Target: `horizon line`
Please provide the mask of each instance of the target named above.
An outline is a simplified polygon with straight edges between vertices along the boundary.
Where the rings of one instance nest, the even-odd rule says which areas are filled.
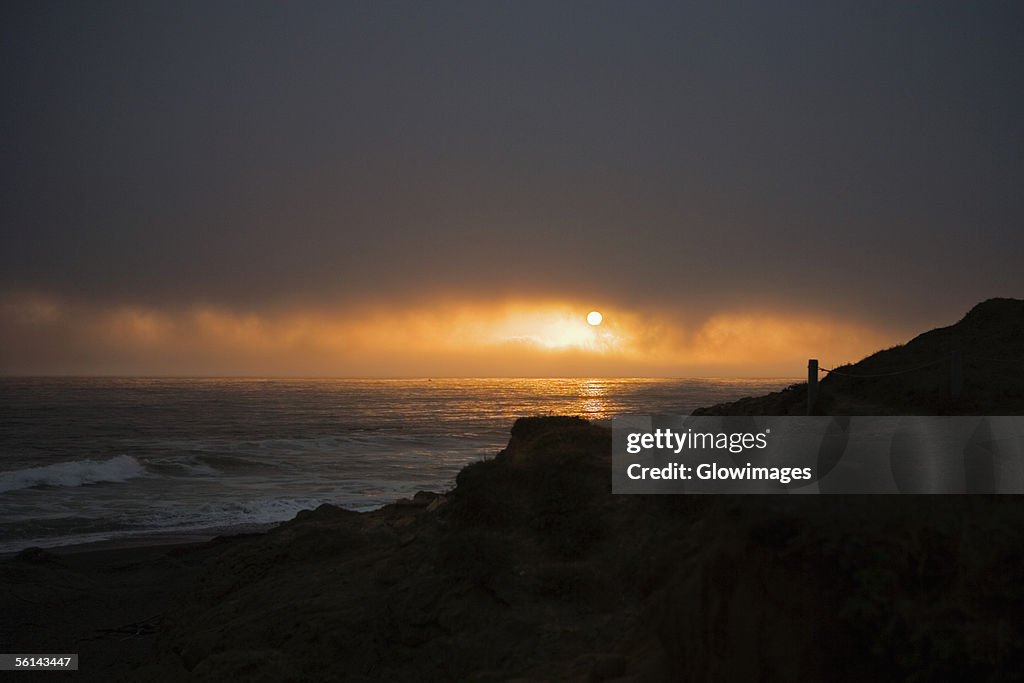
[[[721,379],[770,380],[782,380],[803,379],[799,376],[771,375],[693,375],[689,376],[675,375],[670,376],[664,375],[453,375],[449,376],[435,375],[355,376],[327,375],[214,375],[192,374],[171,375],[143,374],[34,374],[0,374],[0,379],[223,379],[246,380],[315,380],[416,381],[486,379],[631,379],[658,380]]]

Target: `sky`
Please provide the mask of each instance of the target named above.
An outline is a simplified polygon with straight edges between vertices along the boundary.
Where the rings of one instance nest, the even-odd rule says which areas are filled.
[[[785,2],[152,2],[50,2],[6,2],[0,10],[0,175],[0,374],[411,376],[800,376],[810,356],[838,365],[957,320],[984,298],[1024,296],[1024,9],[1019,3]],[[605,315],[600,327],[585,322],[592,309]]]

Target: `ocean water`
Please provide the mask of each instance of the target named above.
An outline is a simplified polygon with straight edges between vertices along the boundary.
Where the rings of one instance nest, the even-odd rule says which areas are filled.
[[[172,533],[213,533],[264,527],[326,502],[357,510],[369,510],[421,490],[446,491],[463,465],[495,455],[507,442],[510,428],[517,416],[561,414],[603,420],[622,414],[687,414],[696,407],[772,391],[792,383],[794,379],[509,379],[345,380],[87,378],[0,378],[0,552]]]

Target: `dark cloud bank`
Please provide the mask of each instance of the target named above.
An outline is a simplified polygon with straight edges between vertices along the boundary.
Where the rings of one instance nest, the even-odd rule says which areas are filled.
[[[705,318],[721,310],[768,310],[850,318],[881,329],[947,323],[985,297],[1023,294],[1024,55],[1019,46],[1023,12],[1017,4],[741,3],[689,10],[672,3],[445,3],[441,5],[360,3],[18,4],[3,9],[0,77],[3,83],[0,290],[9,295],[38,295],[90,306],[135,305],[169,309],[209,304],[245,312],[386,302],[408,305],[437,296],[587,298],[629,308],[671,310]]]

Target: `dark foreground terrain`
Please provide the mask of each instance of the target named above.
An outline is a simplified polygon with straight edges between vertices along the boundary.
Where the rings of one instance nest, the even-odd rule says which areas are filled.
[[[447,495],[425,493],[364,515],[324,505],[264,534],[173,547],[65,554],[28,551],[0,563],[0,652],[79,652],[78,680],[217,681],[774,681],[955,680],[1010,681],[1024,679],[1024,507],[1017,496],[613,496],[610,492],[611,431],[575,418],[529,418],[515,422],[508,447],[494,458],[465,467]],[[971,394],[968,382],[961,400],[992,415],[1013,412],[990,400],[1020,398],[1020,374],[1012,375],[987,394]],[[900,394],[908,402],[944,399],[910,383]],[[902,347],[916,353],[944,340],[940,329]],[[842,394],[836,381],[828,406],[851,405],[861,388]],[[17,680],[54,680],[75,674],[22,674]],[[990,331],[1021,324],[1014,316],[991,324]],[[899,405],[884,392],[873,406]],[[1001,351],[1020,354],[1021,337]],[[1017,311],[1021,302],[995,303]]]
[[[1024,671],[1024,564],[1024,510],[1016,497],[788,497],[612,496],[609,491],[609,431],[569,417],[518,420],[507,449],[494,459],[466,467],[446,498],[428,494],[363,515],[323,505],[266,534],[174,548],[63,555],[28,552],[1,564],[4,651],[78,652],[81,656],[80,680],[428,681],[473,680],[661,681],[666,680],[1020,680]]]

